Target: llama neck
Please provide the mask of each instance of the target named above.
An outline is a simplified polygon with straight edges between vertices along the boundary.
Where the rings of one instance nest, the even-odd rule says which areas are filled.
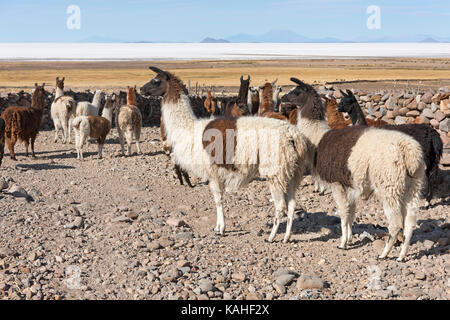
[[[97,93],[95,94],[93,99],[92,104],[98,108],[101,106],[101,94],[99,92],[95,92]]]
[[[64,95],[64,90],[58,87],[56,87],[55,98],[55,100],[60,97]]]
[[[181,129],[190,131],[194,129],[194,123],[196,119],[191,107],[189,97],[182,93],[177,101],[163,101],[162,106],[162,114],[165,127],[169,136],[172,130],[173,131]]]
[[[103,117],[110,121],[111,125],[112,124],[113,108],[110,108],[104,107],[102,113],[102,117]]]
[[[349,113],[353,125],[367,125],[364,114],[361,109],[361,108],[358,103],[354,103],[352,106],[351,110]]]
[[[316,148],[325,133],[330,130],[326,120],[313,120],[305,118],[301,118],[300,115],[301,112],[298,112],[297,126],[300,130],[311,142]]]
[[[252,104],[252,93],[250,92],[248,93],[247,104],[249,108],[250,113],[253,111],[251,110]]]

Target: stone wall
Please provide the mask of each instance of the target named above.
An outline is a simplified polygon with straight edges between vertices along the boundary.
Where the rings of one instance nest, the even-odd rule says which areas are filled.
[[[444,143],[444,146],[450,153],[450,88],[441,88],[438,90],[429,90],[425,92],[399,91],[391,91],[385,90],[374,92],[365,92],[361,90],[352,90],[367,117],[374,119],[378,118],[392,124],[417,123],[421,123],[429,125],[438,130]],[[331,85],[327,85],[318,87],[318,93],[334,97],[339,101],[342,96],[339,90]]]

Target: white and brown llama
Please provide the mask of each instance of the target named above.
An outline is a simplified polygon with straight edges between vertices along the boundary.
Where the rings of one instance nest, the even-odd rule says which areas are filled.
[[[319,95],[313,87],[295,78],[290,79],[298,85],[282,98],[283,102],[294,103],[301,107],[297,113],[297,126],[316,148],[314,156],[313,176],[331,187],[332,192],[341,220],[342,237],[339,248],[348,249],[352,234],[352,228],[355,212],[355,201],[362,195],[366,195],[373,192],[382,205],[389,224],[389,237],[380,258],[386,258],[396,241],[400,230],[404,231],[404,241],[397,261],[403,260],[406,256],[413,230],[416,224],[416,218],[419,208],[418,203],[424,177],[425,167],[422,151],[419,143],[411,137],[403,133],[362,126],[352,126],[337,130],[329,130],[325,116],[325,109]]]
[[[121,106],[116,116],[116,123],[120,141],[122,155],[125,155],[124,146],[124,138],[126,139],[127,147],[126,155],[131,156],[131,150],[133,139],[133,135],[135,140],[138,154],[141,154],[141,150],[139,141],[142,125],[142,114],[137,106],[136,95],[136,86],[134,87],[128,87],[127,94],[127,105]]]
[[[54,101],[51,106],[51,116],[54,124],[55,130],[55,135],[54,142],[57,142],[58,138],[59,131],[62,131],[62,144],[71,143],[71,132],[72,124],[70,120],[75,116],[76,107],[77,105],[75,100],[70,96],[64,95],[64,86],[65,76],[60,80],[58,76],[56,79],[56,88],[55,97]]]
[[[154,67],[149,68],[158,75],[140,89],[143,95],[163,96],[162,105],[162,114],[168,141],[172,148],[173,160],[184,170],[208,181],[217,209],[217,221],[215,232],[224,235],[225,223],[222,200],[224,192],[246,186],[256,177],[265,177],[268,181],[275,206],[275,218],[269,241],[273,241],[278,229],[282,216],[287,213],[288,219],[284,241],[289,241],[295,206],[295,195],[297,187],[302,179],[308,147],[307,140],[298,129],[286,122],[260,117],[220,118],[212,119],[197,119],[192,110],[186,88],[179,78],[170,73]]]

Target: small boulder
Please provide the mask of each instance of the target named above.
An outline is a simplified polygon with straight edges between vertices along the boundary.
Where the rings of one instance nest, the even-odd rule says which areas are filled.
[[[446,119],[440,122],[439,126],[439,130],[446,132],[450,132],[450,118],[446,118]]]
[[[300,291],[307,289],[316,289],[321,290],[325,288],[325,283],[320,277],[312,275],[302,275],[297,281],[297,289]]]

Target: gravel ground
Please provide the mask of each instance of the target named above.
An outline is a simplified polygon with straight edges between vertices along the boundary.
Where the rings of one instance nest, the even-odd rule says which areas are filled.
[[[85,149],[85,161],[78,161],[72,147],[53,143],[53,132],[41,132],[36,143],[37,159],[25,158],[23,146],[17,145],[18,162],[11,161],[7,153],[0,171],[0,261],[0,298],[7,299],[358,299],[450,299],[450,267],[449,170],[442,172],[438,195],[430,209],[421,211],[406,263],[395,262],[400,246],[395,247],[388,260],[378,261],[375,257],[381,252],[387,234],[386,221],[380,205],[373,199],[358,202],[352,249],[344,251],[337,248],[340,234],[340,219],[334,215],[335,208],[330,194],[322,196],[313,192],[311,177],[306,177],[297,193],[297,207],[291,243],[281,244],[284,228],[283,223],[274,244],[265,242],[270,230],[274,210],[265,181],[255,181],[246,189],[226,195],[224,203],[227,227],[226,236],[218,237],[212,232],[215,222],[215,206],[207,185],[193,178],[194,189],[179,185],[167,156],[160,151],[159,128],[145,128],[141,137],[144,154],[125,157],[119,155],[120,148],[115,128],[104,149],[105,159],[97,159],[95,142]]]

